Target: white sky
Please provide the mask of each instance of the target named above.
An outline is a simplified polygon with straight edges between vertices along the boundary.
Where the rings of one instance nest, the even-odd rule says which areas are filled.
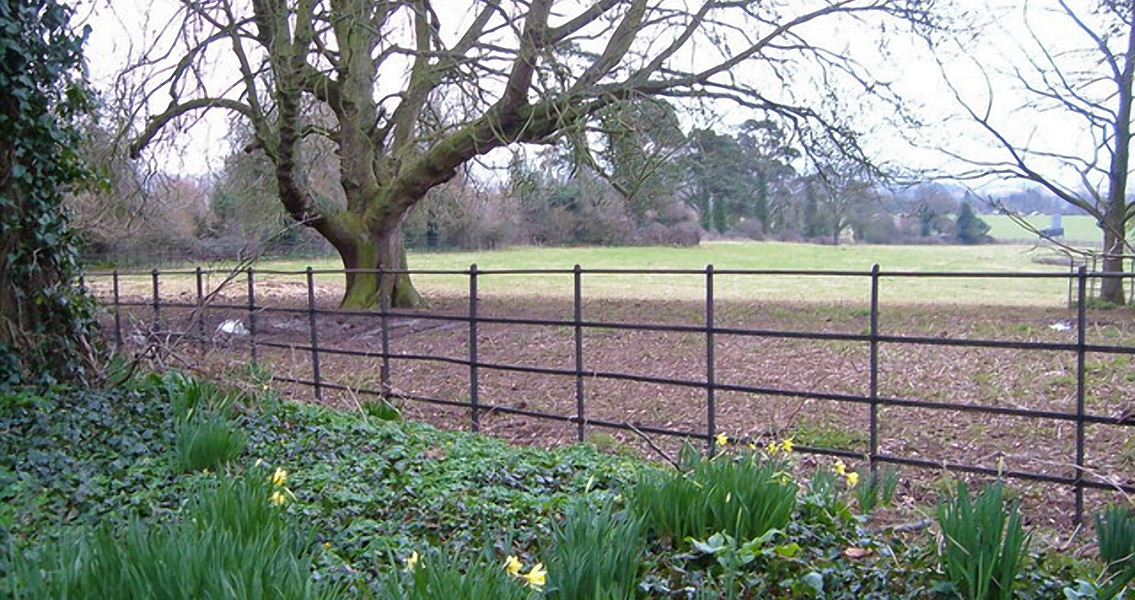
[[[957,4],[986,21],[988,26],[968,50],[994,79],[994,120],[1014,139],[1052,148],[1080,147],[1086,142],[1080,124],[1074,120],[1015,110],[1024,102],[1015,82],[1006,74],[1021,57],[1020,45],[1026,38],[1022,15],[1023,0],[956,0]],[[900,47],[888,57],[870,54],[874,42],[850,37],[841,40],[836,29],[832,45],[847,47],[882,80],[892,82],[927,126],[919,133],[921,146],[948,145],[953,151],[979,156],[990,151],[989,135],[976,130],[958,115],[957,104],[941,80],[941,73],[923,46],[915,41]],[[145,46],[148,32],[167,25],[176,5],[171,0],[156,0],[146,12],[139,9],[140,3],[111,0],[97,0],[80,5],[79,15],[92,14],[88,22],[93,27],[86,52],[94,85],[104,89],[112,85],[128,56]],[[219,167],[230,146],[225,140],[229,114],[217,111],[174,137],[180,142],[160,155],[165,170],[189,174],[200,174]],[[889,115],[875,108],[855,119],[869,134],[869,142],[881,158],[912,167],[927,168],[943,164],[944,156],[930,149],[913,147],[887,123]],[[1061,51],[1082,45],[1084,39],[1065,18],[1051,13],[1056,0],[1031,0],[1028,13],[1031,25],[1046,44]],[[946,57],[950,76],[973,105],[984,106],[987,96],[984,81],[972,64],[958,57]],[[723,112],[722,123],[735,125],[753,115],[734,109]],[[157,110],[163,108],[169,97],[159,97]],[[1086,6],[1092,0],[1072,0],[1074,5]]]

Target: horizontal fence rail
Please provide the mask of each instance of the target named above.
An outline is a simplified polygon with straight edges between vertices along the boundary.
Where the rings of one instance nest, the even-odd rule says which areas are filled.
[[[1091,285],[1108,278],[1135,279],[1132,273],[1090,272],[1085,265],[1071,272],[885,271],[876,266],[869,271],[768,269],[758,270],[714,269],[585,269],[480,269],[474,264],[467,270],[347,269],[245,269],[238,273],[222,270],[191,269],[139,272],[88,272],[86,283],[110,278],[108,303],[113,317],[113,338],[120,346],[126,339],[122,321],[124,307],[149,311],[153,329],[160,330],[170,308],[197,311],[195,329],[165,334],[194,338],[201,349],[209,341],[200,312],[218,309],[244,315],[248,325],[248,357],[255,365],[259,347],[310,354],[311,379],[272,375],[277,382],[310,387],[319,401],[327,390],[468,409],[470,429],[479,432],[484,415],[498,413],[575,424],[576,439],[583,442],[590,427],[699,440],[713,453],[718,432],[718,391],[861,404],[869,409],[866,447],[862,451],[797,445],[799,452],[867,460],[871,468],[886,464],[1010,478],[1072,487],[1076,523],[1084,521],[1084,490],[1093,489],[1135,493],[1135,485],[1090,478],[1085,467],[1086,425],[1135,426],[1135,417],[1092,414],[1086,410],[1087,354],[1135,356],[1135,346],[1088,343],[1085,334]],[[1070,306],[1076,309],[1076,342],[1019,341],[887,334],[879,330],[881,281],[910,278],[1052,279],[1068,281]],[[978,404],[963,404],[880,395],[880,349],[884,344],[1073,353],[1076,359],[1076,410],[1067,412]],[[1067,458],[1074,474],[1067,476],[921,459],[881,452],[880,427],[885,407],[1006,416],[1075,424],[1074,456]],[[841,333],[718,326],[716,315],[715,280],[722,276],[771,276],[859,278],[869,282],[869,327],[866,333]],[[717,338],[722,335],[789,340],[842,341],[867,345],[869,376],[866,395],[725,383],[717,381]],[[582,284],[585,275],[677,275],[702,277],[704,318],[701,324],[672,324],[584,319]],[[316,298],[316,275],[375,274],[381,284],[398,275],[435,275],[467,278],[468,311],[460,315],[390,308],[384,297],[376,309],[367,311],[319,307]],[[704,339],[704,377],[697,379],[630,374],[589,364],[583,334],[590,330],[635,331],[696,334]],[[587,379],[643,383],[704,391],[705,429],[694,431],[598,419],[587,414]],[[557,275],[571,278],[572,318],[546,319],[481,315],[479,286],[483,277]],[[481,359],[478,326],[487,325],[563,327],[572,331],[572,356],[568,367],[529,366]],[[573,414],[556,414],[501,405],[482,397],[481,371],[508,372],[571,377]],[[468,370],[468,399],[436,398],[395,391],[390,360],[448,363]],[[466,328],[467,349],[464,357],[393,352],[390,331],[390,319],[412,319],[447,323]],[[368,315],[378,320],[381,337],[378,349],[362,350],[320,345],[319,331],[320,318]],[[330,355],[380,360],[380,389],[358,388],[324,380],[322,359]],[[306,290],[305,306],[273,306],[257,301],[257,277],[300,277]],[[307,343],[285,343],[258,339],[257,330],[260,318],[273,313],[306,317]],[[235,283],[244,274],[247,303],[220,303],[215,293],[205,294],[206,276],[224,276],[226,283]],[[195,301],[170,301],[161,297],[162,277],[194,277]],[[151,287],[148,299],[123,299],[122,279],[146,277]]]

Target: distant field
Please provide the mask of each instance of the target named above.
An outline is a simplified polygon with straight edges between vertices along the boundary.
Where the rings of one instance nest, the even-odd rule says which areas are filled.
[[[1102,232],[1098,227],[1094,218],[1086,215],[1066,216],[1062,224],[1065,230],[1065,235],[1063,239],[1075,242],[1085,242],[1102,243]],[[981,218],[991,226],[989,234],[997,239],[1010,241],[1034,239],[1036,235],[1023,228],[1006,215],[982,215]],[[1051,217],[1047,215],[1028,216],[1025,220],[1038,229],[1043,229],[1051,226]]]
[[[1068,268],[1033,262],[1041,251],[1025,246],[828,246],[766,242],[710,242],[694,248],[521,248],[487,252],[466,252],[410,255],[411,269],[465,270],[475,262],[480,270],[525,269],[569,269],[578,263],[585,269],[702,269],[710,263],[717,269],[853,270],[867,273],[876,262],[885,271],[1023,271],[1065,273]],[[1025,306],[1065,306],[1068,282],[1064,279],[883,278],[880,295],[883,303]],[[718,275],[715,279],[715,297],[724,300],[784,301],[865,305],[869,298],[869,277]],[[628,275],[588,274],[582,279],[586,297],[699,300],[704,298],[704,275]],[[490,273],[479,278],[481,295],[544,296],[571,297],[572,275],[494,275]],[[418,275],[414,281],[425,294],[452,295],[468,293],[468,277],[457,275]],[[303,276],[258,276],[264,295],[277,287],[279,295],[303,295]],[[340,269],[339,261],[326,259],[321,261],[272,261],[258,264],[255,268],[300,271],[310,264],[317,269]],[[163,276],[162,297],[188,294],[194,289],[191,277]],[[343,275],[324,274],[316,276],[321,297],[341,294]],[[148,275],[123,282],[123,294],[147,294],[151,288]],[[109,283],[106,278],[93,280],[99,285]]]

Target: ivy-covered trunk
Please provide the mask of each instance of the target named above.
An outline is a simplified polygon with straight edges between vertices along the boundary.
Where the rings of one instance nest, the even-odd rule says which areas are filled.
[[[89,298],[78,289],[79,268],[75,239],[70,232],[62,203],[64,190],[83,175],[74,151],[80,140],[72,121],[87,105],[77,72],[81,64],[81,39],[69,31],[70,11],[51,0],[27,0],[0,3],[0,31],[5,31],[5,43],[0,46],[0,257],[0,385],[82,378],[91,352],[91,333],[95,324]]]

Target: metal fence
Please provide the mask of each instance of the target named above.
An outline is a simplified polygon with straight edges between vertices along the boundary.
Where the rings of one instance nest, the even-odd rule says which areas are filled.
[[[205,293],[204,270],[149,271],[151,293],[149,301],[127,301],[120,294],[120,280],[132,273],[115,271],[89,274],[87,279],[111,278],[109,297],[104,299],[112,310],[116,342],[123,343],[122,308],[149,310],[154,324],[162,323],[164,309],[218,310],[239,311],[247,317],[249,358],[256,363],[259,349],[272,348],[310,353],[311,379],[275,376],[274,381],[310,387],[318,400],[328,389],[381,397],[397,396],[405,400],[467,409],[470,429],[480,431],[482,416],[489,411],[574,424],[577,438],[583,442],[589,428],[603,428],[702,440],[711,454],[717,434],[717,392],[735,392],[801,399],[809,398],[865,406],[869,412],[867,446],[862,452],[797,445],[799,452],[867,460],[872,468],[884,464],[1011,478],[1071,487],[1075,497],[1075,522],[1084,519],[1084,490],[1093,489],[1135,493],[1135,485],[1092,479],[1085,468],[1085,428],[1088,424],[1135,427],[1135,417],[1089,414],[1085,406],[1088,353],[1135,356],[1135,346],[1087,343],[1087,302],[1074,301],[1076,342],[1016,341],[884,334],[880,329],[880,279],[932,278],[1031,279],[1068,279],[1075,299],[1089,298],[1090,282],[1108,277],[1131,278],[1132,274],[1090,272],[1082,266],[1073,273],[1043,272],[938,272],[882,271],[877,265],[869,271],[774,270],[676,269],[587,269],[479,270],[475,264],[467,270],[315,270],[291,271],[250,268],[238,274],[234,282],[247,287],[247,304],[222,304]],[[1075,412],[955,403],[883,396],[879,392],[879,348],[886,344],[1058,352],[1074,354],[1076,361]],[[1066,476],[921,459],[880,452],[879,436],[880,408],[899,407],[1018,417],[1075,425],[1074,475]],[[723,275],[861,278],[869,280],[869,330],[863,334],[722,327],[715,323],[715,279]],[[859,342],[869,348],[869,393],[862,395],[720,383],[715,379],[715,338],[722,335],[778,339]],[[359,316],[361,312],[317,307],[314,276],[349,273],[376,273],[380,281],[395,275],[447,275],[468,279],[468,313],[460,315],[392,309],[384,302],[368,315],[380,322],[381,348],[364,351],[320,345],[318,320],[329,315]],[[704,288],[704,320],[696,325],[599,321],[584,319],[583,278],[596,275],[682,275],[702,278]],[[704,337],[705,375],[698,380],[638,375],[588,366],[583,339],[586,330],[623,330],[696,334]],[[593,418],[588,413],[586,380],[594,378],[618,380],[704,390],[704,431],[680,430]],[[504,276],[557,275],[572,277],[572,319],[511,318],[479,314],[479,283],[486,277]],[[483,361],[478,354],[478,326],[485,324],[566,327],[574,333],[574,366],[568,369]],[[479,384],[482,369],[574,378],[574,414],[555,414],[484,402]],[[393,393],[391,359],[446,362],[468,369],[468,401]],[[396,318],[458,322],[467,325],[467,358],[391,352],[390,319]],[[322,370],[322,358],[331,355],[381,360],[381,389],[355,388],[325,380]],[[306,314],[309,337],[306,344],[284,344],[257,338],[257,317],[269,313]],[[306,307],[269,306],[257,302],[257,277],[304,276],[307,295]],[[194,277],[197,295],[194,302],[175,302],[161,299],[162,276]],[[193,330],[178,333],[204,343],[208,338],[202,318],[197,318]]]

